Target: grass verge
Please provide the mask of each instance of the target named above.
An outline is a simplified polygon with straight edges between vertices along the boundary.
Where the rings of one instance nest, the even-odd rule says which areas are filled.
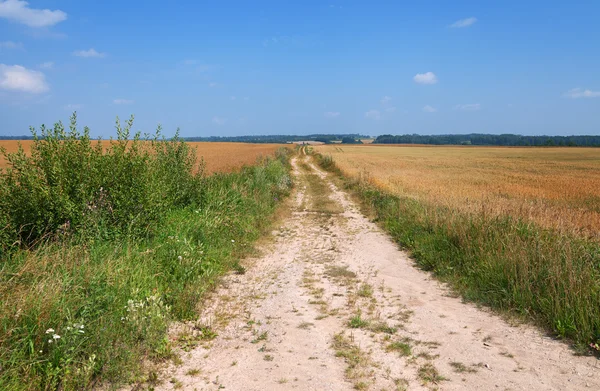
[[[375,215],[376,219],[399,244],[410,251],[418,266],[433,273],[442,280],[447,282],[466,299],[531,320],[560,337],[569,339],[579,348],[590,346],[598,352],[600,340],[600,244],[542,228],[525,219],[489,217],[484,215],[466,215],[455,210],[384,192],[364,180],[345,178],[331,157],[316,154],[315,158],[321,167],[342,177],[345,183]]]
[[[163,154],[140,154],[127,146],[116,153],[88,150],[89,139],[74,134],[71,138],[43,138],[42,143],[56,142],[54,146],[41,145],[42,150],[52,153],[35,162],[52,165],[46,172],[40,164],[28,172],[25,167],[26,161],[17,162],[23,171],[32,175],[31,181],[0,182],[5,193],[18,188],[12,195],[28,195],[26,184],[44,184],[29,190],[43,197],[45,188],[55,192],[62,203],[50,211],[39,211],[46,220],[32,231],[44,238],[29,246],[24,244],[23,229],[16,227],[14,237],[20,237],[21,243],[7,245],[0,259],[0,390],[73,390],[88,389],[100,382],[126,382],[139,380],[141,363],[147,360],[170,359],[172,342],[167,337],[168,326],[171,321],[194,319],[198,302],[224,272],[237,267],[239,258],[251,250],[252,243],[267,229],[276,207],[291,188],[286,151],[281,152],[276,159],[266,159],[237,173],[202,176],[189,171],[193,166],[190,157],[180,144],[156,144],[157,148],[172,148]],[[107,173],[111,164],[135,167],[149,183],[141,184],[132,178],[129,184],[117,182],[118,188],[103,186],[103,191],[88,194],[96,201],[87,201],[84,183],[69,193],[69,183],[77,184],[76,172],[70,170],[67,159],[72,158]],[[64,218],[64,211],[79,219],[82,210],[95,212],[71,226],[71,231],[56,233],[57,216]],[[136,204],[119,207],[129,191],[137,191]],[[152,191],[160,191],[161,198],[178,191],[181,196],[176,203],[158,198]],[[143,218],[143,224],[128,225],[124,213]],[[173,164],[179,164],[179,178],[173,178],[168,171]],[[7,220],[14,224],[21,216],[7,214]],[[26,209],[37,213],[33,203]],[[153,209],[149,215],[144,212],[150,205]],[[72,193],[85,200],[79,203]],[[102,176],[89,173],[96,180]]]

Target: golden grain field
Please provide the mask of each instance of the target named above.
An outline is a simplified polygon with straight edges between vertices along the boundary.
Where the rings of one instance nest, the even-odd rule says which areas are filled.
[[[198,159],[204,158],[207,173],[224,172],[231,172],[236,170],[245,165],[249,165],[255,163],[257,158],[267,156],[273,155],[276,150],[282,146],[281,144],[261,144],[235,143],[193,142],[188,143],[196,148]],[[18,148],[18,141],[12,140],[0,140],[0,147],[4,147],[9,152],[15,152]],[[31,140],[24,140],[19,142],[23,145],[25,151],[29,151],[33,141]],[[4,158],[0,155],[0,168],[5,167],[7,163]],[[104,139],[103,144],[107,147],[111,142]]]
[[[381,188],[396,194],[415,198],[467,212],[484,213],[490,215],[509,215],[532,220],[546,227],[573,231],[588,237],[600,238],[600,149],[588,148],[526,148],[439,146],[391,146],[375,145],[339,146],[328,145],[315,147],[315,151],[331,156],[342,171],[348,176],[364,178]]]

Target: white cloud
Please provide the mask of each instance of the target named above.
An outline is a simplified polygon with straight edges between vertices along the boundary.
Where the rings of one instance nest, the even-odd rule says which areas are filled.
[[[217,86],[218,84],[215,82],[211,82],[207,85],[212,88],[213,88]]]
[[[382,117],[380,110],[376,110],[372,109],[374,110],[370,110],[365,113],[365,117],[368,118],[375,120],[379,120],[383,118]]]
[[[468,27],[476,23],[478,18],[472,17],[469,18],[467,18],[459,20],[450,25],[451,28],[463,28]]]
[[[413,79],[416,83],[429,85],[436,84],[438,81],[437,76],[432,72],[425,72],[427,73],[420,74],[416,74]]]
[[[381,100],[382,101],[380,101],[383,106],[387,106],[392,99],[392,98],[388,96],[384,96]]]
[[[23,47],[22,43],[12,42],[14,41],[4,41],[0,42],[0,49],[23,49]]]
[[[54,62],[50,61],[46,62],[45,62],[39,65],[40,68],[45,69],[52,69],[54,65]]]
[[[82,50],[73,52],[73,55],[78,57],[89,58],[103,58],[107,54],[98,52],[93,48],[88,49],[90,50]]]
[[[333,112],[329,111],[331,112],[325,112],[324,115],[327,118],[335,118],[339,117],[341,113],[339,112]]]
[[[574,99],[583,98],[593,98],[600,97],[600,91],[594,91],[587,89],[577,88],[573,88],[564,94],[564,96],[570,98]]]
[[[65,109],[71,111],[75,111],[80,109],[83,108],[83,104],[68,104],[64,106]]]
[[[0,1],[0,18],[3,18],[21,23],[31,27],[50,27],[67,19],[67,14],[61,10],[37,9],[29,8],[29,3],[22,0],[7,0],[5,1]]]
[[[217,125],[220,126],[224,125],[227,121],[227,120],[228,119],[216,116],[212,118],[212,122]]]
[[[422,111],[429,113],[432,113],[437,112],[437,109],[429,105],[427,105],[422,108]]]
[[[386,107],[385,110],[387,112],[392,113],[390,112],[394,112],[396,111],[396,107]]]
[[[481,105],[478,103],[474,103],[476,104],[460,104],[455,106],[454,108],[455,110],[470,111],[477,111],[481,109]]]
[[[0,64],[0,89],[26,92],[33,93],[42,93],[48,91],[49,87],[45,80],[45,76],[42,72],[31,70],[19,65],[10,65]]]
[[[119,98],[113,100],[113,104],[120,105],[124,105],[133,104],[134,102],[134,100],[125,99]]]

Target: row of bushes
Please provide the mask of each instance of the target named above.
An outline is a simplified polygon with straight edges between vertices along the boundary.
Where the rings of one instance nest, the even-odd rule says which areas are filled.
[[[455,210],[384,192],[369,183],[368,179],[345,178],[345,182],[376,215],[379,222],[400,245],[408,249],[419,266],[447,282],[467,299],[535,322],[558,336],[571,340],[580,348],[591,347],[596,350],[600,341],[600,244],[539,227],[528,220],[506,217],[490,217],[479,214],[465,214]],[[322,168],[343,175],[330,156],[316,155]]]
[[[251,244],[266,230],[275,208],[291,188],[287,150],[279,151],[276,158],[267,158],[238,172],[205,177],[195,169],[194,156],[184,143],[177,141],[143,141],[138,137],[128,142],[129,123],[115,144],[106,151],[90,146],[89,133],[77,134],[73,121],[71,133],[65,135],[60,125],[38,138],[31,159],[21,153],[11,157],[14,171],[3,174],[2,192],[11,199],[2,205],[2,211],[20,245],[11,242],[6,246],[0,264],[0,390],[77,390],[90,388],[102,381],[115,382],[141,380],[140,363],[147,359],[158,360],[172,357],[172,342],[167,337],[168,324],[175,320],[196,319],[198,302],[222,273],[233,268],[242,272],[237,260],[251,249]],[[37,210],[27,198],[33,196],[44,201]],[[25,216],[39,217],[31,226]],[[6,210],[7,205],[18,211]],[[22,206],[16,201],[22,196]]]

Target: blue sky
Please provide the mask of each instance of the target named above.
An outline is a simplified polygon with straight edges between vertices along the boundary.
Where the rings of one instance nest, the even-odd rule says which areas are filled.
[[[28,134],[28,127],[64,120],[76,109],[81,123],[90,127],[94,135],[113,136],[115,117],[136,116],[135,129],[151,133],[160,122],[169,136],[179,126],[183,136],[262,134],[352,133],[372,134],[509,133],[562,135],[600,133],[600,5],[599,1],[434,1],[424,2],[392,1],[300,1],[296,2],[266,1],[162,1],[0,0],[0,135]]]

